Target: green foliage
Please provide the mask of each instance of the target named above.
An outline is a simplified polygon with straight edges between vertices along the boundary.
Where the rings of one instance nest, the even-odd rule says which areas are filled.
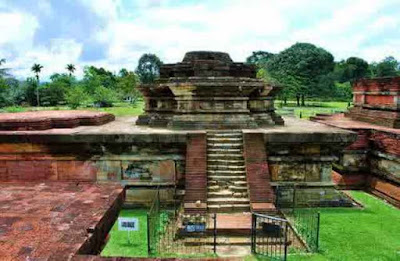
[[[154,54],[143,54],[139,60],[138,65],[136,69],[136,74],[137,74],[139,78],[141,83],[147,84],[148,83],[152,83],[159,77],[159,73],[160,67],[162,64],[161,60]]]
[[[103,86],[100,86],[95,90],[93,95],[92,96],[93,101],[96,107],[112,107],[114,102],[115,103],[118,99],[118,95],[114,91]]]
[[[128,71],[125,69],[121,69],[119,75],[117,83],[117,89],[124,99],[128,99],[134,102],[136,102],[141,95],[139,91],[137,90],[138,78],[134,72]]]
[[[400,74],[400,63],[394,57],[390,56],[382,60],[381,62],[377,63],[372,63],[370,66],[371,77],[380,77],[399,76]]]
[[[351,57],[344,61],[344,60],[339,62],[335,64],[335,67],[334,72],[335,78],[338,82],[343,83],[348,81],[353,82],[356,80],[363,78],[369,75],[369,67],[368,63],[364,60],[360,58],[355,57]]]
[[[265,68],[266,64],[274,55],[274,54],[269,52],[263,51],[256,51],[252,53],[252,55],[246,58],[246,63],[250,64],[254,64],[258,66],[260,68]]]
[[[69,76],[73,76],[72,75],[76,69],[74,65],[72,64],[67,64],[66,68],[69,73]]]
[[[319,89],[324,86],[321,84],[317,84],[321,81],[321,77],[333,71],[334,65],[333,56],[325,50],[308,43],[296,43],[287,49],[272,57],[266,64],[266,68],[270,75],[284,87],[280,94],[284,97],[291,97],[295,96],[299,100],[301,95],[304,99],[304,96],[313,94],[320,91]]]
[[[79,108],[77,107],[81,106],[89,100],[89,97],[82,86],[77,85],[77,86],[74,87],[67,90],[65,97],[67,105],[71,108],[74,109]]]

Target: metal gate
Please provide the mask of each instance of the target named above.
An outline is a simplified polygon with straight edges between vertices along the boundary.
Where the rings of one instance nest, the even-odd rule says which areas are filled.
[[[251,249],[253,254],[263,255],[268,257],[274,260],[287,260],[288,244],[288,240],[289,224],[287,220],[281,218],[259,214],[257,213],[252,213],[252,222],[251,245]]]

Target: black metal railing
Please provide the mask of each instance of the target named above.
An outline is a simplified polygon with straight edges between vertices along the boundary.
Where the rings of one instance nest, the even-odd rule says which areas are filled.
[[[251,250],[253,254],[265,256],[274,260],[287,260],[288,246],[292,243],[288,240],[289,228],[290,230],[289,223],[287,220],[281,218],[264,215],[256,213],[252,213],[252,223],[251,246]]]
[[[309,252],[318,252],[319,247],[320,214],[314,203],[310,204],[299,198],[301,194],[301,189],[296,188],[296,186],[283,186],[281,187],[277,187],[276,192],[276,206],[288,221],[293,232],[290,236],[294,242],[296,236],[301,243]],[[317,203],[319,199],[315,199]]]

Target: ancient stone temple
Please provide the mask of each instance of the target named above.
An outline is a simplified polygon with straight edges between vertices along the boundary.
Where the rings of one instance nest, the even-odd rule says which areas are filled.
[[[196,52],[187,52],[182,62],[174,64],[164,64],[160,70],[160,79],[153,84],[143,84],[140,89],[144,96],[145,102],[145,114],[139,117],[137,124],[153,127],[166,127],[172,129],[228,129],[233,128],[240,129],[255,128],[267,126],[282,125],[284,120],[274,112],[273,99],[278,90],[277,86],[269,85],[256,77],[256,68],[252,65],[233,62],[228,53],[197,51]]]

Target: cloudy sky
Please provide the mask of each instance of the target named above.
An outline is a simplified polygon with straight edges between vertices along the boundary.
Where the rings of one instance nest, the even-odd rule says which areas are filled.
[[[41,77],[48,78],[53,72],[65,72],[65,64],[72,63],[77,66],[76,74],[80,77],[84,66],[90,64],[105,67],[115,72],[124,67],[133,71],[136,66],[138,58],[144,53],[155,53],[165,62],[179,62],[187,50],[213,50],[229,52],[234,61],[243,61],[255,50],[278,52],[297,42],[310,42],[329,50],[338,60],[357,55],[369,61],[379,61],[390,54],[400,60],[400,0],[278,0],[139,0],[135,1],[117,0],[0,0],[0,57],[7,59],[7,67],[13,68],[11,73],[21,79],[32,75],[30,68],[34,62],[45,66]]]

